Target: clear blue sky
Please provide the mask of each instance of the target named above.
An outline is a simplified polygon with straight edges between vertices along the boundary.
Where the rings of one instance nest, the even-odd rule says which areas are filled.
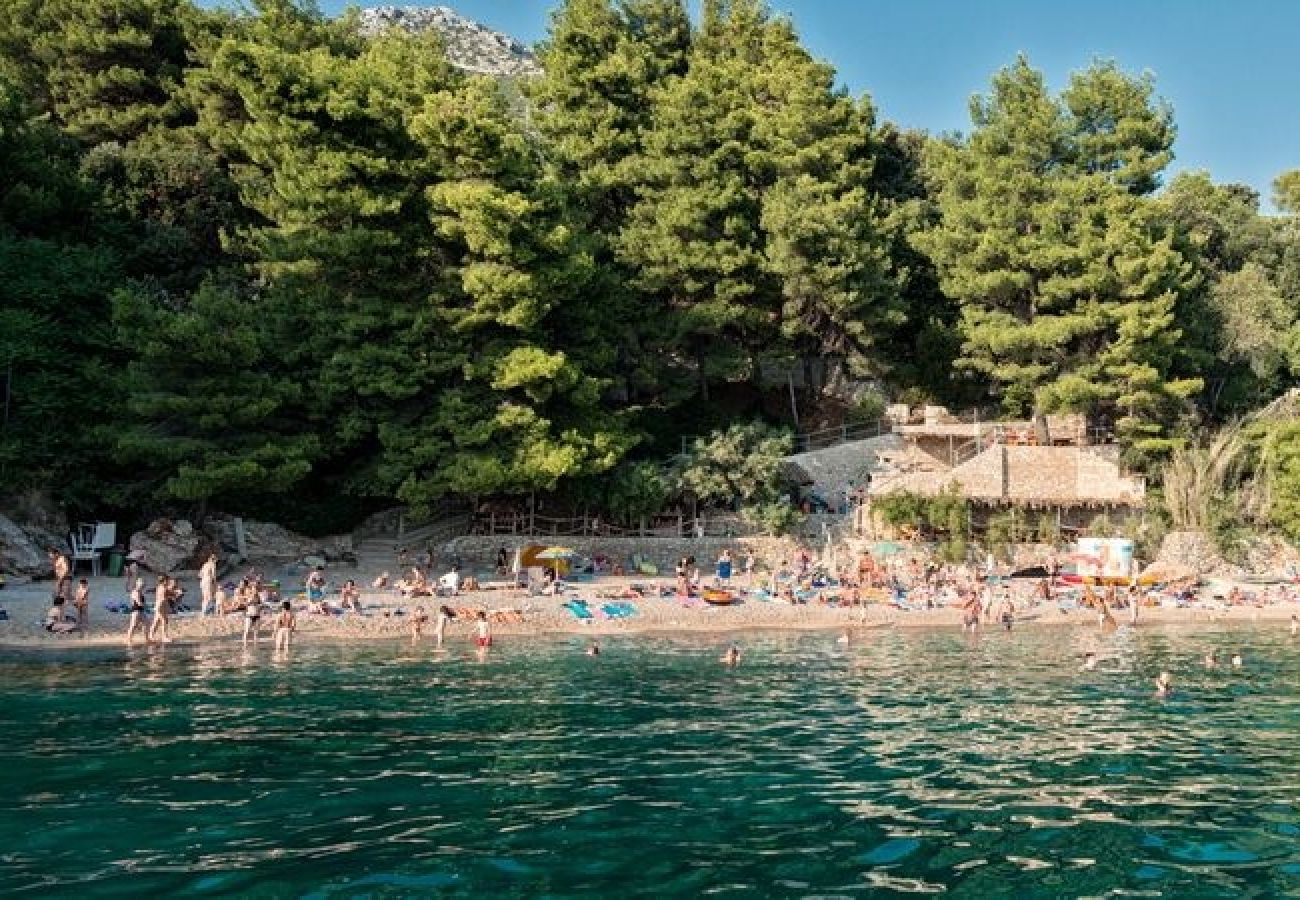
[[[1179,133],[1173,171],[1207,169],[1217,181],[1247,183],[1259,190],[1268,209],[1271,179],[1286,169],[1300,168],[1300,0],[890,0],[769,0],[773,8],[790,13],[810,50],[834,65],[850,91],[870,94],[882,118],[937,133],[968,128],[967,99],[987,86],[991,74],[1024,51],[1058,88],[1071,73],[1098,57],[1114,58],[1127,71],[1152,71],[1160,94],[1173,104]],[[440,0],[461,13],[530,43],[544,36],[553,0]],[[347,5],[339,0],[319,0],[331,13]]]

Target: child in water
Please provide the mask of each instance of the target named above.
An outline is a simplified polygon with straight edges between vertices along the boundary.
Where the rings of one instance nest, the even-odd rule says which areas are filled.
[[[296,630],[296,621],[290,601],[286,600],[282,603],[281,608],[276,620],[276,626],[274,640],[274,649],[278,652],[288,652],[291,634]]]
[[[492,646],[492,638],[490,624],[487,617],[486,612],[480,610],[477,615],[476,630],[476,645],[481,651],[485,651]]]
[[[733,643],[729,646],[720,659],[723,664],[727,666],[734,667],[739,663],[741,654],[738,646]]]
[[[428,622],[430,617],[427,609],[423,605],[416,607],[411,619],[412,629],[412,641],[418,641],[422,636],[424,627]]]

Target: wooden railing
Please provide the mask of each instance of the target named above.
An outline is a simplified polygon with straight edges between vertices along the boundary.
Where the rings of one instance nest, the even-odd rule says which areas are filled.
[[[704,515],[697,518],[682,516],[674,518],[658,517],[636,526],[608,522],[596,516],[554,517],[519,512],[480,514],[474,517],[468,533],[476,535],[555,537],[585,537],[589,536],[682,538],[701,537],[740,537],[762,534],[761,530],[735,515]]]
[[[840,425],[814,431],[794,434],[791,454],[796,454],[825,449],[849,442],[869,439],[890,433],[893,429],[892,424],[883,418],[870,422]],[[685,436],[681,437],[681,453],[687,454],[695,438]]]

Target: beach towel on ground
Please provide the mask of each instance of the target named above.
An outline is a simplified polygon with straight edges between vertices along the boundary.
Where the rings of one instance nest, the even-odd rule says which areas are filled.
[[[593,618],[593,614],[587,607],[585,603],[577,600],[564,603],[563,607],[569,611],[574,617],[580,620],[589,620]]]

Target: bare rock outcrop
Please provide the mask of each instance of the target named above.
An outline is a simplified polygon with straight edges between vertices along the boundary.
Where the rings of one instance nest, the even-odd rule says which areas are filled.
[[[1203,575],[1234,576],[1244,574],[1244,570],[1225,560],[1208,535],[1201,531],[1171,531],[1163,539],[1157,559],[1161,564],[1193,571]]]
[[[38,578],[52,576],[52,569],[46,550],[51,546],[62,546],[62,541],[52,538],[43,541],[41,531],[31,526],[24,527],[4,516],[0,516],[0,572]]]
[[[332,536],[313,538],[296,533],[278,524],[243,519],[243,527],[245,548],[249,559],[303,560],[309,557],[318,557],[330,562],[353,559],[353,543],[350,535]],[[206,520],[203,527],[208,536],[220,547],[223,555],[236,556],[239,550],[234,516],[214,515]]]
[[[146,528],[132,535],[129,546],[131,556],[147,569],[160,574],[167,574],[198,569],[209,554],[220,551],[215,542],[205,533],[194,528],[191,522],[184,520],[157,519]]]
[[[449,7],[391,6],[387,5],[361,9],[360,14],[361,29],[368,34],[375,34],[394,27],[413,32],[434,31],[442,38],[448,61],[454,66],[467,72],[503,77],[524,77],[541,75],[541,67],[532,50],[520,41],[463,16]]]

